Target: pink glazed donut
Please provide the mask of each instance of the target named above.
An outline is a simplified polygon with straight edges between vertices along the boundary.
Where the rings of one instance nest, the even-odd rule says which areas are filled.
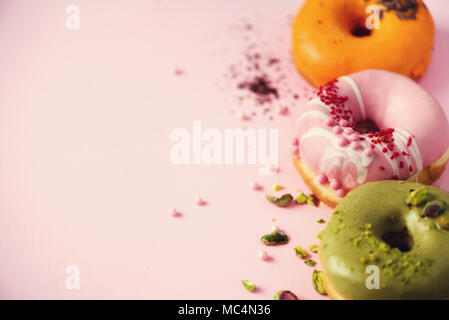
[[[348,76],[344,76],[321,87],[303,108],[297,122],[297,136],[293,143],[293,154],[295,167],[311,190],[321,200],[331,206],[336,206],[347,192],[366,182],[394,179],[401,180],[411,180],[429,185],[437,180],[442,173],[449,158],[449,124],[445,114],[438,102],[414,81],[401,75],[386,71],[374,70],[367,70]]]

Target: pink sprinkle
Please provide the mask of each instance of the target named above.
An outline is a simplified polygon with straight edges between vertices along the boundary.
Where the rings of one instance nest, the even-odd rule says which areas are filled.
[[[174,217],[178,217],[179,216],[179,212],[174,208],[170,208],[172,209],[169,209],[169,214]]]
[[[336,191],[336,195],[341,198],[343,198],[345,195],[346,194],[344,189],[339,189]]]
[[[177,76],[179,76],[183,74],[184,72],[179,68],[178,67],[174,67],[173,70],[173,74]]]
[[[326,125],[331,127],[335,126],[335,120],[333,118],[329,118],[326,122]]]
[[[340,189],[341,186],[340,185],[339,181],[337,179],[333,178],[332,180],[331,178],[330,187],[331,189],[336,190]]]
[[[239,119],[244,121],[249,120],[249,118],[245,113],[240,112],[236,114],[238,115],[237,116]]]
[[[292,145],[294,146],[298,146],[299,144],[299,139],[298,138],[294,138],[292,141]]]
[[[199,197],[196,197],[195,200],[195,204],[198,204],[196,205],[201,206],[205,204],[204,200]]]
[[[355,134],[350,135],[349,139],[352,141],[357,142],[355,141],[359,141],[359,138],[358,134],[354,133]]]
[[[349,140],[343,137],[344,138],[339,139],[339,145],[343,147],[349,144]]]
[[[328,183],[329,181],[328,182],[328,177],[326,175],[322,174],[321,174],[316,177],[316,183],[317,181],[320,185],[324,185]]]
[[[354,133],[354,129],[350,127],[346,127],[348,128],[345,128],[344,132],[349,135]]]
[[[334,134],[340,134],[344,131],[343,130],[340,126],[335,126],[332,131],[333,131]]]
[[[264,261],[268,260],[268,255],[266,251],[261,251],[259,254],[259,258]]]
[[[284,115],[288,113],[288,107],[284,107],[278,106],[276,109],[277,113],[281,115]]]
[[[266,170],[267,170],[272,173],[277,173],[279,169],[274,165],[270,163],[266,165]]]
[[[339,125],[343,127],[347,127],[349,126],[349,122],[347,120],[343,119],[341,120],[340,120],[339,124],[341,124]]]
[[[256,191],[261,189],[261,186],[256,182],[254,181],[250,183],[250,187],[254,190]]]
[[[352,142],[351,144],[351,148],[354,150],[358,150],[361,149],[361,145],[357,142]]]
[[[367,148],[364,150],[364,154],[368,157],[371,157],[373,154],[373,150],[371,148]]]

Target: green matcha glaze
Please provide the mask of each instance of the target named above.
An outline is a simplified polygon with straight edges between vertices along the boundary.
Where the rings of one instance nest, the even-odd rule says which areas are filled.
[[[449,298],[449,232],[438,225],[439,218],[449,216],[448,209],[439,217],[424,217],[423,212],[426,202],[413,207],[406,202],[412,190],[416,190],[423,186],[417,183],[392,181],[380,181],[363,185],[349,193],[336,208],[333,216],[321,235],[320,258],[328,279],[340,294],[349,299],[440,299]],[[368,265],[378,266],[380,273],[380,289],[367,289],[365,283],[370,274],[364,273]],[[449,204],[449,194],[435,187],[427,187],[429,192],[428,201],[439,200]],[[408,247],[393,248],[395,241],[387,240],[392,246],[383,240],[402,232],[409,235]]]

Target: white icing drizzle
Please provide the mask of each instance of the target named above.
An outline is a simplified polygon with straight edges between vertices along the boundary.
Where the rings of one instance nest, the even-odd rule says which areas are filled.
[[[339,137],[338,137],[324,128],[314,127],[306,131],[301,138],[301,144],[307,139],[316,136],[324,137],[333,143],[333,148],[326,148],[323,153],[320,159],[320,165],[325,173],[333,163],[338,163],[343,159],[347,162],[351,162],[357,167],[357,183],[362,184],[366,179],[368,171],[367,169],[372,161],[372,157],[367,157],[362,150],[366,148],[366,143],[360,143],[362,147],[358,150],[354,150],[348,146],[343,147],[339,145]],[[339,163],[340,167],[345,164]]]
[[[395,132],[396,131],[404,137],[408,142],[408,137],[412,137],[412,142],[409,148],[409,152],[412,155],[417,167],[417,172],[420,172],[423,168],[422,158],[421,153],[417,144],[416,143],[415,139],[414,139],[411,134],[404,130],[395,128]]]
[[[307,117],[311,116],[315,116],[324,120],[325,120],[329,119],[329,115],[324,112],[317,110],[313,110],[305,112],[304,112],[298,120],[299,123]]]
[[[395,140],[395,144],[401,153],[401,157],[402,156],[402,152],[407,152],[408,150],[407,146],[406,148],[407,142],[407,140],[398,132],[395,130],[393,136]],[[410,175],[409,168],[412,164],[409,157],[405,156],[403,156],[403,159],[406,165],[406,167],[408,174],[403,178],[407,178]]]
[[[319,97],[317,98],[318,97],[314,98],[307,102],[307,104],[317,104],[325,108],[326,109],[330,109],[330,105],[326,105],[324,102],[323,103]]]
[[[362,119],[366,119],[366,113],[364,104],[360,90],[358,87],[358,86],[354,80],[348,76],[342,76],[344,77],[340,77],[339,80],[343,80],[347,82],[353,90],[356,97],[358,101],[360,110],[361,111]]]

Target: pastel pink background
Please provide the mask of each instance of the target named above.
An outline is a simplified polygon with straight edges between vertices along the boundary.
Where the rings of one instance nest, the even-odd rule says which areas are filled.
[[[169,160],[169,133],[178,127],[191,130],[192,120],[201,120],[204,128],[239,128],[243,123],[228,111],[236,104],[232,90],[220,90],[218,84],[230,63],[240,58],[245,44],[231,33],[230,26],[246,18],[256,23],[260,38],[281,60],[291,86],[300,88],[306,85],[290,62],[289,18],[299,8],[301,1],[244,0],[171,0],[72,0],[1,0],[0,8],[0,298],[87,299],[133,298],[142,299],[271,299],[279,289],[290,289],[303,299],[321,299],[310,283],[312,270],[293,254],[294,245],[308,246],[317,242],[316,235],[324,226],[315,222],[320,218],[329,219],[330,208],[295,207],[283,210],[266,202],[262,192],[249,189],[249,181],[256,180],[268,191],[274,183],[283,184],[290,193],[305,186],[290,163],[289,150],[295,111],[271,121],[261,117],[247,122],[248,127],[280,129],[280,173],[275,176],[259,176],[259,166],[184,166],[174,166]],[[426,0],[438,27],[435,50],[430,70],[421,82],[442,104],[449,114],[449,35],[448,4],[446,0]],[[291,236],[290,244],[266,249],[259,241],[260,236],[271,231],[273,220]],[[81,12],[81,30],[69,32],[65,27],[65,6],[77,4]],[[66,290],[66,265],[79,265],[81,273],[81,290]],[[239,283],[243,279],[254,280],[260,290],[250,294]],[[258,252],[264,249],[274,258],[269,262],[259,261]],[[447,170],[438,185],[449,191],[449,174]],[[183,214],[179,219],[168,215],[169,207],[177,207]],[[199,208],[192,201],[198,194],[209,203]],[[182,68],[186,74],[177,78],[172,72],[174,65]]]

